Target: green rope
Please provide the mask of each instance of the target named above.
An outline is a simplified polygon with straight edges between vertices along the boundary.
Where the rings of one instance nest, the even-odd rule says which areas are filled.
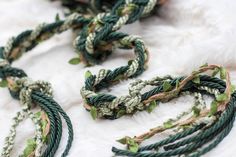
[[[52,90],[49,83],[41,81],[31,81],[23,70],[11,66],[11,63],[43,41],[63,32],[70,29],[74,30],[77,35],[74,41],[74,46],[79,56],[69,61],[74,64],[80,60],[89,66],[103,62],[116,48],[123,49],[134,49],[135,58],[129,61],[127,65],[120,66],[112,70],[108,69],[101,69],[96,76],[87,71],[85,84],[80,91],[83,99],[86,110],[90,112],[93,118],[117,119],[125,115],[132,115],[139,111],[147,110],[149,113],[156,107],[158,102],[166,102],[182,95],[193,95],[195,99],[194,105],[188,111],[183,113],[174,119],[170,119],[161,125],[139,136],[122,138],[119,142],[126,144],[128,149],[124,150],[113,147],[112,151],[118,156],[153,157],[165,157],[179,155],[193,156],[194,157],[201,156],[217,146],[229,132],[232,128],[235,117],[234,109],[235,105],[236,94],[234,90],[230,91],[231,86],[228,74],[225,68],[215,65],[204,65],[188,76],[174,77],[169,76],[159,77],[155,77],[149,80],[137,80],[129,85],[129,94],[118,97],[114,95],[98,92],[101,90],[117,83],[121,80],[137,77],[143,73],[147,67],[147,63],[149,58],[149,54],[144,42],[140,37],[120,32],[118,32],[123,25],[132,23],[143,17],[145,17],[155,10],[163,1],[159,0],[123,0],[110,2],[106,0],[91,0],[88,4],[83,1],[67,0],[62,0],[63,5],[67,6],[73,12],[79,12],[84,14],[74,13],[68,16],[63,21],[57,18],[55,22],[48,24],[45,23],[40,25],[34,30],[27,30],[9,40],[5,47],[0,47],[0,78],[7,83],[11,95],[27,107],[22,110],[27,111],[28,115],[23,112],[18,117],[13,125],[11,134],[6,140],[6,145],[3,149],[2,156],[9,156],[14,144],[15,130],[19,123],[25,117],[33,115],[31,111],[32,103],[36,103],[46,115],[50,123],[49,128],[48,140],[40,141],[40,137],[43,129],[36,123],[36,146],[30,153],[34,153],[35,156],[53,157],[58,149],[62,135],[62,119],[66,122],[68,129],[68,135],[67,144],[61,156],[63,157],[67,156],[71,147],[73,139],[73,129],[71,121],[69,117],[52,97]],[[142,147],[142,142],[165,130],[175,130],[176,133],[165,139]],[[210,95],[213,99],[210,109],[207,107],[202,95]],[[210,76],[203,74],[209,70],[213,70],[214,75],[220,73],[220,78]],[[153,88],[146,92],[142,92],[148,85]],[[46,147],[45,150],[41,151],[42,145]]]

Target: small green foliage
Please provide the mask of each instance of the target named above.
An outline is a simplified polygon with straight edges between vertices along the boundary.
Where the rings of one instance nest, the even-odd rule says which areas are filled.
[[[90,113],[94,121],[97,117],[97,110],[94,106],[92,107],[91,108]]]
[[[157,103],[154,99],[154,101],[150,102],[147,108],[147,112],[150,113],[157,107]]]
[[[173,120],[171,119],[166,122],[163,123],[165,124],[163,124],[165,129],[168,129],[173,127],[174,125],[173,124]]]
[[[92,73],[88,70],[87,72],[86,70],[85,77],[86,79],[90,77],[91,75],[92,77]]]
[[[128,13],[135,9],[137,6],[134,4],[129,4],[125,7],[119,7],[117,10],[117,14],[120,16],[124,14],[124,13]]]
[[[180,83],[179,78],[176,82],[176,88],[178,88]]]
[[[222,67],[220,67],[220,78],[222,79],[226,79],[226,69]]]
[[[224,101],[228,99],[228,97],[226,93],[222,93],[224,94],[217,95],[216,98],[217,101],[220,102]]]
[[[219,68],[215,68],[213,71],[212,76],[214,77],[219,73],[220,69]]]
[[[200,79],[199,75],[195,77],[192,81],[197,84],[200,84]]]
[[[130,138],[131,139],[127,139],[128,148],[131,152],[135,152],[134,153],[138,151],[139,147],[138,143],[135,142],[134,139]]]
[[[221,67],[219,68],[215,68],[212,74],[213,77],[217,75],[219,72],[220,74],[220,78],[224,80],[225,79],[226,79],[227,72],[225,68]]]
[[[200,115],[200,111],[201,111],[198,107],[194,106],[193,105],[192,109],[194,116],[198,117]]]
[[[99,19],[98,21],[97,19],[97,23],[101,26],[105,24],[104,23],[103,21]],[[104,42],[104,41],[103,40],[103,42]]]
[[[163,85],[163,89],[165,92],[170,90],[172,88],[171,84],[167,81],[164,81]]]
[[[148,56],[145,52],[144,54],[145,60],[149,59],[148,58]]]
[[[7,87],[8,83],[7,80],[1,80],[0,83],[0,87],[4,88]]]
[[[117,116],[118,118],[121,117],[126,114],[126,110],[122,109],[118,111]]]
[[[206,63],[202,65],[201,64],[200,68],[203,68],[208,66],[208,63]]]
[[[195,75],[199,73],[199,71],[192,71],[192,74]]]
[[[41,112],[39,111],[40,112],[37,112],[33,115],[37,118],[40,118],[41,116]]]
[[[22,157],[28,157],[33,151],[34,153],[34,151],[36,148],[36,141],[33,139],[28,139],[27,141],[27,145],[23,152],[23,153]]]
[[[139,148],[139,146],[137,142],[135,142],[135,140],[130,137],[126,136],[127,137],[124,137],[116,141],[122,144],[127,144],[128,148],[131,152],[137,152]]]
[[[122,79],[124,77],[122,75],[118,75],[114,80],[114,81],[118,81]]]
[[[215,101],[212,101],[209,115],[211,116],[215,114],[216,112],[217,114],[218,102],[214,100]]]
[[[49,132],[49,126],[50,128],[49,119],[47,117],[45,112],[41,111],[37,112],[33,115],[37,118],[40,118],[40,124],[43,134],[43,142],[47,142],[47,140],[48,136],[47,136]]]
[[[129,66],[132,64],[133,60],[129,60],[128,63]]]
[[[130,3],[129,2],[128,7],[132,10],[134,9],[137,8],[137,5]]]
[[[77,58],[73,58],[69,60],[69,62],[70,64],[75,65],[79,64],[81,60],[79,59],[81,58],[75,57]]]
[[[128,140],[131,139],[130,137],[126,136],[116,141],[122,144],[127,144]]]
[[[122,15],[123,7],[121,7],[116,10],[118,11],[116,11],[119,16]]]
[[[48,123],[46,120],[42,120],[41,124],[42,126],[43,132],[44,132]]]
[[[191,128],[191,125],[185,125],[181,126],[182,129],[185,130]]]
[[[236,86],[235,85],[231,85],[230,89],[231,87],[231,93],[234,93],[236,90]]]
[[[60,21],[60,18],[59,13],[57,13],[55,19],[56,22]]]

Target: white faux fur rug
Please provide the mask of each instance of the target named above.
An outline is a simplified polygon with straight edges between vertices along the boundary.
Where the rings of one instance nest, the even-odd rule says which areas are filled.
[[[220,64],[230,69],[233,82],[236,84],[236,0],[168,0],[168,2],[162,9],[160,16],[154,16],[140,22],[126,26],[124,30],[132,34],[137,34],[143,37],[149,49],[151,57],[148,70],[138,78],[147,79],[156,76],[162,76],[167,74],[176,75],[182,75],[190,73],[194,69],[207,62],[209,63]],[[88,112],[86,112],[82,105],[82,99],[79,92],[84,82],[84,73],[89,69],[92,73],[96,73],[100,68],[114,68],[126,64],[128,58],[132,58],[132,52],[127,52],[117,51],[106,61],[102,64],[94,67],[86,68],[83,65],[73,66],[67,63],[69,59],[77,55],[73,52],[72,43],[72,36],[71,32],[66,32],[47,41],[25,55],[13,65],[24,69],[32,79],[49,81],[53,85],[55,98],[71,118],[74,126],[75,136],[72,148],[69,155],[71,157],[83,156],[84,157],[110,157],[114,154],[110,151],[112,146],[122,147],[123,146],[114,141],[126,135],[131,136],[142,133],[168,119],[173,117],[190,106],[192,102],[192,97],[183,97],[169,103],[160,105],[150,114],[145,112],[138,113],[131,117],[124,117],[115,121],[103,120],[93,121]],[[57,12],[62,15],[62,9],[58,3],[51,3],[45,0],[0,0],[0,45],[4,45],[9,37],[16,35],[22,31],[33,28],[40,23],[53,21]],[[0,89],[0,149],[3,146],[4,138],[8,133],[11,122],[11,119],[20,108],[19,102],[12,99],[9,94],[7,89]],[[211,157],[235,157],[236,127],[234,127],[228,136],[213,150],[204,156]],[[17,130],[17,138],[12,156],[16,156],[22,151],[26,138],[33,135],[34,129],[30,120],[26,120]],[[130,81],[124,81],[123,83],[111,88],[112,93],[119,95],[127,93],[127,86]],[[67,134],[64,130],[61,146],[56,156],[60,156],[66,141],[65,141]],[[161,138],[157,136],[150,141],[155,141]]]

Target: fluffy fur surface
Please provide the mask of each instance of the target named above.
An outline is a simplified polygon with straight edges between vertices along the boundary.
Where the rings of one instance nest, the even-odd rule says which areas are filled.
[[[123,30],[133,34],[137,34],[143,37],[149,49],[151,55],[148,70],[138,78],[147,79],[156,76],[161,76],[169,74],[174,75],[185,75],[206,62],[223,65],[229,69],[231,73],[232,82],[236,84],[236,15],[236,1],[232,0],[169,0],[161,10],[158,16],[153,16],[131,25],[126,26]],[[66,32],[59,36],[58,35],[34,49],[32,52],[26,54],[18,61],[14,65],[23,69],[27,72],[29,76],[35,80],[45,80],[51,82],[53,86],[55,99],[71,117],[74,126],[75,136],[74,143],[69,155],[71,157],[81,156],[86,157],[112,157],[111,146],[124,147],[115,141],[115,140],[126,135],[133,136],[145,132],[150,128],[159,125],[166,120],[175,116],[182,111],[188,109],[193,102],[192,97],[182,97],[165,104],[161,104],[150,114],[145,112],[138,113],[131,117],[126,116],[114,121],[104,120],[99,120],[93,121],[88,112],[86,112],[82,105],[82,99],[79,92],[84,82],[84,73],[89,69],[92,73],[96,73],[100,68],[113,68],[125,64],[133,55],[131,51],[124,51],[118,50],[102,64],[92,67],[87,68],[82,65],[74,66],[70,65],[67,61],[77,55],[73,52],[72,43],[72,32]],[[26,29],[34,28],[37,24],[53,21],[56,13],[62,14],[63,9],[61,8],[59,3],[51,3],[45,0],[0,0],[0,45],[4,45],[9,37],[17,34]],[[0,128],[1,132],[0,137],[0,149],[3,146],[4,138],[8,133],[11,123],[11,119],[20,108],[19,102],[12,99],[9,94],[7,89],[0,89]],[[236,127],[234,127],[228,136],[212,151],[204,156],[211,157],[235,157]],[[34,131],[33,124],[27,119],[17,130],[17,138],[12,156],[16,156],[24,147],[25,139],[33,135]],[[110,88],[111,93],[119,95],[126,93],[129,80]],[[57,154],[58,157],[63,150],[67,134],[65,129],[60,149]],[[166,134],[160,134],[147,142],[152,142],[158,140],[166,136]]]

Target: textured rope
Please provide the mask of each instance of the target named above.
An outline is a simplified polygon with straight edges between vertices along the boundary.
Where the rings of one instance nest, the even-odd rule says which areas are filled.
[[[63,4],[70,8],[72,12],[77,11],[84,14],[74,13],[68,16],[64,21],[57,18],[56,22],[49,24],[44,23],[40,25],[34,30],[28,30],[23,32],[17,36],[10,39],[5,46],[0,48],[0,78],[7,83],[10,92],[13,97],[19,99],[23,107],[22,111],[18,112],[13,121],[12,128],[9,135],[6,139],[5,145],[1,156],[9,156],[14,144],[14,139],[16,135],[16,128],[24,118],[30,117],[36,126],[36,133],[32,143],[27,146],[22,156],[28,156],[33,154],[34,156],[53,157],[58,149],[61,140],[62,132],[62,117],[65,121],[68,128],[68,139],[64,151],[61,156],[67,156],[73,141],[73,129],[71,121],[67,114],[63,110],[52,98],[52,90],[49,83],[42,81],[33,81],[29,79],[24,71],[20,69],[12,67],[11,63],[40,43],[50,38],[55,34],[59,34],[69,29],[73,29],[77,35],[74,41],[74,47],[79,57],[71,60],[72,65],[80,60],[88,65],[100,63],[117,48],[134,50],[135,58],[129,61],[127,65],[120,66],[112,70],[106,69],[101,69],[96,76],[87,71],[85,84],[80,91],[81,95],[84,100],[84,106],[90,113],[94,119],[98,118],[113,119],[119,118],[125,115],[130,115],[143,110],[150,112],[156,107],[158,102],[166,102],[182,95],[191,95],[195,98],[192,107],[175,118],[170,119],[161,125],[151,129],[147,132],[138,136],[132,137],[125,137],[119,140],[120,143],[127,145],[128,150],[123,150],[113,147],[112,151],[118,156],[153,157],[163,157],[180,155],[193,156],[199,156],[206,153],[215,147],[228,134],[232,127],[235,117],[234,109],[235,105],[236,94],[232,88],[227,70],[220,66],[214,65],[204,65],[192,73],[188,76],[176,77],[167,76],[161,77],[155,77],[149,80],[137,80],[130,84],[128,95],[118,97],[113,95],[99,92],[102,89],[106,88],[115,84],[122,80],[136,77],[143,73],[147,66],[149,54],[144,42],[140,37],[123,33],[117,31],[123,26],[134,22],[141,18],[150,14],[156,6],[163,3],[163,1],[153,0],[125,0],[109,2],[104,0],[85,2],[86,1],[63,0]],[[146,146],[141,146],[142,142],[166,130],[171,130],[176,133],[165,139]],[[31,110],[34,106],[33,104],[38,105],[48,120],[46,127],[41,116],[36,118]],[[202,95],[211,95],[213,99],[210,109],[206,104]],[[209,70],[213,71],[213,76],[204,75]],[[151,90],[143,92],[147,86],[152,86]],[[50,133],[44,131],[48,127]],[[215,77],[219,72],[220,78]],[[84,7],[81,11],[79,5]],[[93,13],[88,15],[91,9]],[[30,152],[26,151],[30,148]]]

